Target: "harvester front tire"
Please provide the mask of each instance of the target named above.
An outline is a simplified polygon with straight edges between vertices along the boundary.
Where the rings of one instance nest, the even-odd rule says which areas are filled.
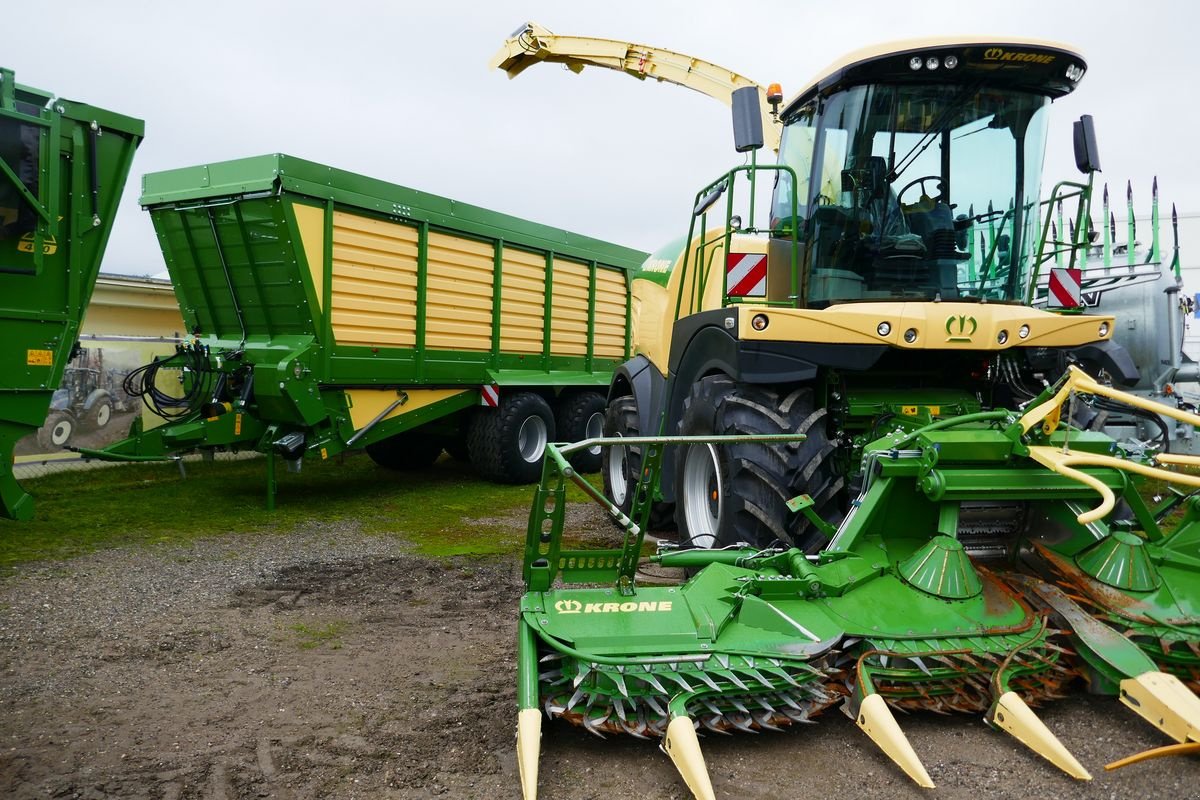
[[[515,392],[501,396],[498,408],[479,409],[472,420],[468,433],[467,446],[471,462],[483,477],[500,483],[523,484],[535,482],[540,478],[546,443],[554,440],[556,434],[554,416],[548,403],[541,396],[531,392]]]
[[[692,445],[678,448],[676,466],[676,515],[681,541],[697,546],[722,547],[741,542],[757,547],[766,547],[777,541],[809,551],[819,549],[826,539],[804,515],[788,511],[786,501],[805,492],[814,498],[816,511],[826,521],[837,521],[843,513],[844,481],[833,466],[834,445],[827,436],[827,410],[816,407],[812,387],[739,384],[724,376],[711,376],[696,383],[685,403],[678,433],[685,435],[711,435],[804,433],[805,441],[781,444]]]
[[[606,411],[606,398],[599,393],[592,391],[581,391],[561,397],[556,405],[556,428],[558,439],[564,442],[574,442],[602,436],[604,432]],[[600,446],[573,453],[568,460],[579,473],[594,473],[600,469],[602,460]]]
[[[641,447],[617,445],[603,449],[601,456],[601,470],[605,495],[612,500],[626,516],[630,515],[634,496],[641,469]],[[614,399],[607,407],[603,431],[605,437],[614,438],[635,437],[640,435],[638,413],[635,399],[631,396],[623,396]],[[673,503],[653,502],[647,526],[650,531],[671,531],[675,526]]]
[[[436,437],[420,431],[407,431],[367,445],[365,449],[370,458],[379,466],[387,469],[401,471],[413,471],[427,468],[435,462],[442,452],[442,442]]]

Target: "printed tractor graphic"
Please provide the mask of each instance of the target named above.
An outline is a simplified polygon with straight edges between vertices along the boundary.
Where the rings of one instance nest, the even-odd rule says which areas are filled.
[[[73,438],[81,431],[93,431],[107,428],[115,414],[131,411],[140,407],[140,399],[129,395],[122,384],[129,371],[104,367],[103,349],[81,349],[65,370],[62,383],[52,396],[47,421],[38,431],[38,443],[45,450],[60,449],[70,446]]]

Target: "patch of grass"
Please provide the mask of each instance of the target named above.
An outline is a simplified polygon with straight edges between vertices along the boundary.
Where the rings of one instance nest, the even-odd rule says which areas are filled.
[[[302,650],[310,650],[325,646],[331,649],[337,650],[342,648],[343,644],[339,636],[348,628],[348,623],[344,621],[335,621],[322,625],[312,625],[304,623],[298,623],[288,626],[288,630],[294,637],[298,648]]]
[[[445,457],[431,468],[416,473],[382,470],[363,454],[341,460],[306,461],[300,474],[277,470],[279,490],[275,512],[265,511],[265,461],[261,459],[212,462],[188,462],[185,481],[174,464],[130,464],[101,469],[63,472],[23,482],[36,500],[36,519],[21,523],[0,519],[0,569],[34,560],[67,558],[96,550],[128,545],[183,544],[195,539],[234,533],[284,534],[329,523],[354,525],[366,533],[399,537],[412,543],[419,552],[432,556],[518,552],[523,545],[524,529],[462,522],[466,518],[521,513],[529,507],[534,487],[496,485],[481,480],[466,466]]]

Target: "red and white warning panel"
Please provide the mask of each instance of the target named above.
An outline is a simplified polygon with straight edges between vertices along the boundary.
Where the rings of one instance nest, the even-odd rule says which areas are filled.
[[[490,385],[485,385],[481,387],[481,398],[480,405],[493,408],[498,407],[499,401],[499,387],[495,384]]]
[[[1081,268],[1052,268],[1050,271],[1048,301],[1048,306],[1052,308],[1078,308],[1082,306],[1081,284],[1082,274]]]
[[[763,254],[731,253],[726,257],[726,295],[730,297],[766,297],[767,256]]]

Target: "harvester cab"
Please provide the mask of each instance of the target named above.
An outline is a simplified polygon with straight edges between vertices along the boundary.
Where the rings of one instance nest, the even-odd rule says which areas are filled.
[[[826,70],[824,79],[793,100],[781,111],[782,137],[780,164],[789,168],[778,173],[768,224],[772,240],[764,298],[770,302],[818,309],[844,301],[907,301],[1026,302],[1040,249],[1040,182],[1049,102],[1071,91],[1086,69],[1080,58],[1064,48],[1029,42],[999,46],[975,42],[939,43],[857,53]],[[983,225],[1004,231],[986,247],[974,246]],[[1084,145],[1079,156],[1088,176],[1098,164]],[[797,276],[792,276],[792,230],[798,231]],[[1095,143],[1094,134],[1080,140]],[[1091,131],[1089,118],[1080,124]]]
[[[1190,456],[1131,452],[1087,422],[1101,404],[1145,410],[1155,404],[1116,388],[1137,382],[1137,369],[1113,339],[1114,317],[1085,312],[1078,267],[1089,247],[1091,183],[1099,162],[1090,118],[1075,124],[1075,158],[1085,180],[1059,182],[1043,201],[1040,190],[1048,108],[1083,78],[1085,62],[1068,47],[1030,40],[959,39],[895,44],[861,51],[828,68],[774,116],[754,102],[777,92],[728,86],[737,149],[752,156],[696,192],[687,236],[650,256],[634,284],[636,356],[618,370],[610,389],[605,438],[549,449],[528,525],[518,642],[518,752],[525,796],[535,796],[541,714],[595,731],[658,738],[696,798],[716,797],[700,752],[698,733],[760,732],[807,721],[836,704],[918,785],[934,784],[891,710],[977,713],[1076,779],[1092,777],[1031,709],[1082,683],[1090,692],[1115,696],[1177,743],[1133,760],[1200,748],[1200,509]],[[608,51],[527,26],[493,62],[514,73],[536,59],[653,70],[661,50],[630,45],[614,63],[590,54],[579,63],[561,47],[592,54]],[[625,533],[620,548],[584,551],[564,548],[566,483],[600,502]],[[645,586],[637,581],[647,527],[668,528],[672,516],[679,533],[649,560],[688,571],[678,586]],[[603,492],[570,468],[569,454],[588,445],[604,447]],[[1150,503],[1139,489],[1147,478],[1194,487]],[[755,153],[778,123],[778,164],[759,165]],[[1179,424],[1200,428],[1200,416],[1168,408]],[[1069,238],[1060,217],[1063,204],[1075,204]],[[774,190],[769,204],[755,201],[762,180]]]

